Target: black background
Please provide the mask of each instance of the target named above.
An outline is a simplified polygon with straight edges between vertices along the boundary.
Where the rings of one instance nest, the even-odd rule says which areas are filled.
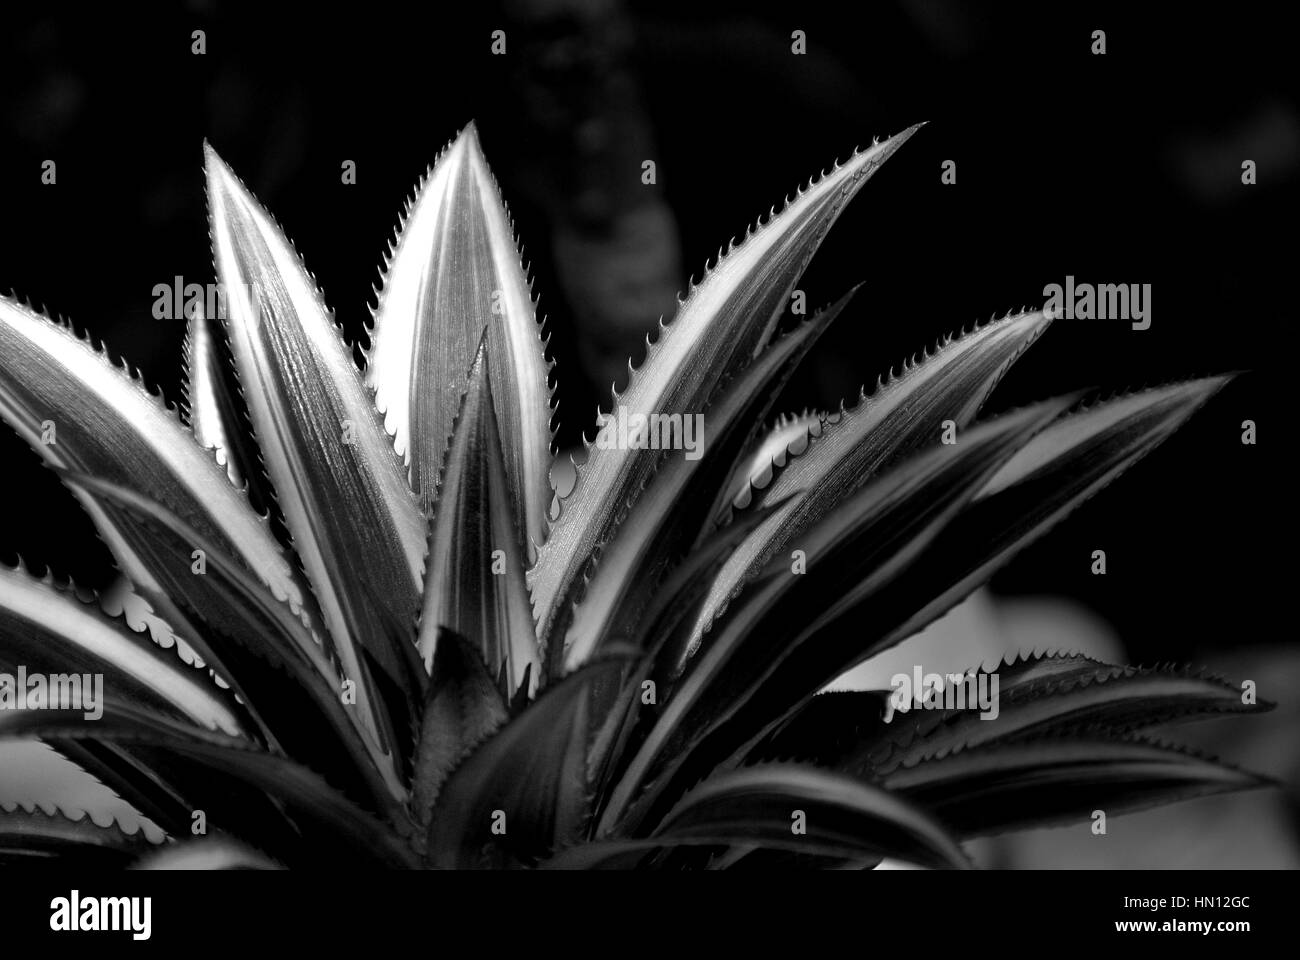
[[[176,398],[183,324],[151,317],[154,284],[212,280],[201,167],[203,138],[209,139],[288,231],[352,337],[361,336],[382,251],[415,182],[445,143],[472,118],[511,207],[555,341],[565,442],[592,425],[601,392],[578,359],[584,336],[615,336],[636,352],[639,333],[584,330],[572,320],[583,307],[559,279],[554,198],[580,191],[589,171],[571,161],[579,120],[603,110],[602,79],[632,80],[660,175],[656,187],[641,186],[639,160],[602,173],[614,194],[657,189],[677,220],[685,277],[786,194],[857,145],[925,119],[931,122],[873,179],[841,218],[802,285],[812,304],[826,303],[860,280],[867,284],[782,406],[828,405],[954,328],[1042,300],[1043,285],[1065,280],[1154,284],[1152,329],[1134,333],[1124,321],[1058,321],[994,397],[999,408],[1084,386],[1130,387],[1223,370],[1248,370],[1172,440],[997,577],[1000,592],[1070,594],[1116,623],[1136,660],[1185,660],[1248,642],[1290,637],[1291,507],[1283,451],[1293,442],[1290,377],[1300,120],[1287,82],[1294,71],[1290,34],[1261,7],[927,2],[755,4],[653,1],[623,4],[614,62],[589,55],[590,21],[562,11],[604,4],[421,5],[404,9],[352,4],[297,8],[205,3],[4,10],[0,58],[0,289],[11,289],[92,332]],[[5,432],[0,447],[7,493],[0,516],[0,550],[97,586],[108,578],[108,556],[69,496],[18,439]],[[1107,550],[1109,576],[1089,575],[1091,550]],[[507,29],[508,56],[490,55],[491,30]],[[1240,422],[1258,421],[1259,446],[1240,444]],[[1240,184],[1241,160],[1258,162],[1258,186]],[[790,54],[791,30],[807,31],[808,55]],[[958,185],[940,184],[940,163],[957,161]],[[58,162],[57,186],[39,183],[44,159]],[[1107,31],[1107,55],[1090,55],[1092,30]],[[191,55],[191,30],[206,30],[207,55]],[[358,184],[340,184],[342,160],[356,160]]]

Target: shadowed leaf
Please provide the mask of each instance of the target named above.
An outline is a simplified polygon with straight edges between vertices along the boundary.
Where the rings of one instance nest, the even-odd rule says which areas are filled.
[[[802,453],[791,457],[766,488],[754,493],[756,501],[794,496],[792,505],[753,533],[722,570],[701,613],[688,655],[695,649],[705,629],[735,593],[773,558],[883,467],[920,448],[938,442],[944,421],[951,421],[959,431],[965,429],[1011,364],[1033,343],[1050,322],[1042,312],[1004,317],[947,342],[921,361],[905,365],[902,374],[881,383],[870,397],[861,396],[856,406],[827,418]]]
[[[1142,391],[1091,405],[1058,420],[1039,433],[990,480],[893,591],[893,603],[881,602],[874,607],[871,631],[865,635],[859,618],[849,609],[837,622],[824,624],[820,644],[852,651],[864,658],[882,652],[920,631],[989,579],[995,571],[1165,439],[1230,378],[1212,377]]]
[[[234,559],[164,508],[120,487],[82,475],[66,475],[67,484],[97,499],[108,512],[123,510],[152,532],[150,561],[155,569],[172,573],[167,592],[145,590],[155,605],[176,605],[185,624],[217,651],[224,668],[232,671],[233,684],[273,744],[340,779],[347,786],[360,789],[380,807],[406,802],[400,758],[384,750],[356,706],[342,703],[343,675],[335,646],[314,634],[303,620],[267,591]],[[205,554],[205,574],[192,574],[190,556],[196,548]]]
[[[613,658],[591,663],[542,693],[528,709],[493,735],[452,772],[443,787],[434,810],[428,845],[435,866],[464,868],[535,862],[548,856],[558,847],[574,841],[585,825],[591,799],[586,760],[592,736],[589,705],[602,684],[616,683],[626,661]]]
[[[507,721],[510,711],[485,667],[479,650],[459,635],[443,629],[436,646],[429,689],[416,756],[412,803],[417,817],[427,828],[429,815],[447,778],[459,763]]]
[[[755,753],[775,758],[789,755],[813,760],[862,777],[879,777],[917,761],[998,740],[1054,735],[1117,736],[1173,722],[1271,709],[1271,704],[1244,705],[1240,686],[1186,669],[1111,666],[1082,656],[1035,655],[971,673],[969,680],[954,681],[945,676],[945,690],[937,695],[938,708],[900,709],[897,691],[821,694],[802,707],[773,739]]]
[[[1243,704],[1241,687],[1216,677],[1196,674],[1189,670],[1118,667],[1072,657],[1079,662],[1075,668],[1041,680],[1024,677],[1015,665],[998,669],[997,716],[982,720],[982,704],[976,700],[963,710],[913,710],[906,714],[894,713],[887,744],[881,744],[874,761],[864,756],[860,772],[880,776],[924,758],[940,756],[995,740],[1070,734],[1116,736],[1170,723],[1231,713],[1266,712],[1272,704]]]
[[[798,652],[820,617],[833,616],[838,606],[852,604],[882,591],[925,550],[938,532],[1008,457],[1067,404],[1060,399],[1017,411],[967,431],[955,446],[940,445],[890,471],[849,498],[797,541],[806,565],[801,572],[786,558],[778,558],[726,613],[690,664],[620,782],[602,819],[602,830],[610,830],[653,771],[682,758],[687,750],[739,711],[774,674],[781,682],[762,691],[777,698],[783,709],[740,720],[740,742],[759,731],[749,724],[781,716],[850,666],[813,661],[821,677],[800,671],[788,678],[783,665]],[[670,649],[659,654],[660,677],[670,683],[678,657]]]
[[[922,806],[965,837],[1083,820],[1098,808],[1110,815],[1222,792],[1266,785],[1268,781],[1192,754],[1144,740],[1094,741],[1054,737],[1022,742],[989,744],[902,768],[883,778],[883,786]]]
[[[768,849],[838,857],[891,857],[928,866],[964,868],[969,862],[953,838],[923,811],[881,789],[830,771],[787,765],[767,765],[718,774],[691,791],[660,823],[651,838],[590,844],[567,851],[546,866],[562,868],[595,867],[610,861],[626,860],[628,855],[683,845],[723,846],[751,844]],[[796,825],[806,832],[795,833]]]
[[[418,861],[406,838],[413,826],[407,819],[384,822],[339,792],[314,772],[294,761],[222,735],[202,733],[140,736],[116,731],[64,731],[61,736],[90,738],[131,748],[131,754],[153,767],[163,781],[182,795],[192,810],[203,811],[209,832],[234,835],[281,862],[320,866],[415,867]]]
[[[493,400],[494,383],[485,342],[475,358],[438,485],[439,495],[429,532],[429,548],[418,644],[426,665],[432,665],[439,630],[446,629],[477,641],[490,677],[504,668],[509,691],[516,690],[531,667],[534,677],[539,663],[524,571],[524,557],[516,528]]]

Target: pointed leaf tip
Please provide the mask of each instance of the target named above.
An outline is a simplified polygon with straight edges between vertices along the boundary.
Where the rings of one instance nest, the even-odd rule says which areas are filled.
[[[911,134],[906,133],[864,149],[801,189],[784,206],[731,246],[690,290],[670,324],[662,324],[641,365],[631,372],[624,393],[614,396],[614,406],[632,416],[693,415],[705,409],[723,385],[761,354],[788,308],[789,295],[827,233],[849,200]],[[606,449],[591,447],[572,494],[567,498],[530,577],[535,613],[543,636],[550,636],[567,600],[598,546],[607,542],[624,508],[645,486],[661,457],[658,450],[628,449],[623,445]]]
[[[432,666],[439,633],[446,629],[475,640],[492,676],[505,669],[512,690],[518,687],[539,659],[524,575],[525,557],[521,545],[494,403],[494,382],[486,334],[484,330],[472,366],[438,484],[439,495],[429,528],[428,551],[418,644],[427,666]]]
[[[390,623],[409,623],[418,603],[425,534],[423,518],[348,349],[313,280],[280,228],[217,154],[207,152],[208,200],[214,258],[227,303],[226,330],[253,429],[279,505],[332,636],[356,638],[403,692],[414,695],[414,647],[393,636]],[[344,662],[348,677],[357,683],[359,707],[371,711],[365,662]]]
[[[445,447],[475,353],[485,331],[494,374],[494,402],[522,545],[531,558],[533,545],[543,543],[549,526],[552,399],[542,334],[508,214],[471,122],[442,154],[420,186],[383,277],[365,376],[395,449],[407,465],[412,488],[427,501],[433,497]]]

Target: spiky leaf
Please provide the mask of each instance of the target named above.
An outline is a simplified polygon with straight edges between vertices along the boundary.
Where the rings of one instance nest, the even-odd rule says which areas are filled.
[[[568,625],[564,654],[566,669],[574,669],[610,640],[616,621],[636,622],[653,599],[672,561],[689,552],[698,530],[712,527],[708,521],[719,503],[728,502],[729,479],[737,470],[736,463],[752,433],[752,423],[760,422],[789,376],[854,295],[853,291],[772,344],[720,391],[720,396],[701,413],[695,451],[674,451],[663,460],[609,543],[603,545],[589,582],[582,585],[580,596],[570,598],[576,604],[575,621],[557,620],[557,626]]]
[[[439,631],[445,629],[476,640],[491,676],[504,668],[511,692],[519,687],[527,670],[535,677],[540,666],[524,570],[525,558],[515,520],[494,399],[494,382],[485,334],[473,363],[438,485],[439,495],[429,532],[429,548],[418,642],[426,664],[432,665]]]
[[[213,682],[206,671],[183,662],[175,650],[165,650],[129,629],[121,619],[106,616],[90,598],[56,588],[51,579],[36,579],[20,568],[10,569],[0,564],[0,635],[5,638],[0,650],[0,663],[15,674],[20,666],[33,675],[76,678],[80,687],[85,675],[103,676],[103,694],[118,706],[113,712],[148,710],[170,719],[235,736],[244,735],[246,719],[232,697]],[[88,710],[95,693],[82,690]],[[22,719],[26,711],[14,710],[12,720]],[[5,690],[7,700],[19,691]]]
[[[802,569],[779,557],[730,610],[676,685],[671,667],[678,661],[672,650],[659,654],[661,686],[671,686],[674,693],[629,765],[603,817],[602,829],[612,828],[652,771],[678,756],[742,708],[768,678],[781,671],[783,696],[793,698],[792,707],[836,675],[786,677],[782,667],[810,634],[808,610],[831,616],[838,605],[853,603],[882,591],[925,550],[931,540],[982,485],[1025,441],[1063,409],[1066,401],[1056,400],[1009,414],[966,432],[961,442],[952,446],[940,445],[869,484],[826,517],[797,543],[806,566]],[[834,670],[832,664],[818,663],[821,670]]]
[[[541,328],[536,321],[530,286],[515,244],[512,224],[471,123],[443,153],[418,187],[384,274],[366,375],[397,451],[409,467],[412,489],[432,504],[451,427],[481,338],[486,330],[488,361],[498,376],[492,404],[501,430],[515,522],[527,557],[546,537],[552,492],[549,484],[551,396]]]
[[[133,490],[161,504],[244,562],[275,596],[300,610],[307,595],[265,522],[254,513],[210,453],[202,449],[174,412],[90,343],[14,301],[0,297],[0,413],[50,466],[85,473]],[[149,552],[148,536],[122,515],[111,519],[92,500],[81,500],[124,573],[136,584],[158,583],[144,556]]]
[[[170,573],[174,589],[168,594],[146,587],[150,599],[159,604],[175,604],[186,625],[204,639],[208,648],[215,650],[224,669],[232,670],[233,684],[264,733],[268,743],[336,775],[345,786],[354,787],[383,808],[406,801],[400,757],[384,748],[371,732],[375,721],[361,712],[361,705],[343,703],[344,676],[335,644],[314,634],[305,619],[277,600],[234,559],[166,509],[123,488],[83,475],[66,475],[65,480],[74,489],[83,491],[110,512],[124,511],[151,533],[152,567]],[[190,555],[197,549],[204,556],[204,573],[193,574]]]
[[[127,834],[115,820],[99,825],[88,813],[72,816],[56,808],[45,810],[35,806],[0,805],[0,865],[12,867],[36,865],[51,860],[74,862],[78,865],[103,868],[124,866],[154,848],[141,830]]]
[[[1051,320],[1042,312],[1028,312],[993,321],[945,344],[920,362],[906,365],[902,374],[882,383],[870,397],[862,396],[856,406],[826,420],[801,454],[793,456],[768,486],[754,495],[759,504],[768,498],[795,497],[790,507],[754,532],[723,569],[704,608],[687,654],[693,652],[709,623],[744,584],[754,577],[772,557],[799,539],[808,528],[889,463],[938,440],[945,421],[951,421],[959,431],[967,426],[1011,364],[1035,341]]]
[[[589,703],[603,684],[615,683],[626,665],[623,659],[612,658],[593,662],[542,693],[537,701],[478,748],[444,783],[433,813],[428,846],[436,866],[468,868],[540,861],[558,847],[575,841],[588,813],[591,789],[586,761],[592,737]]]
[[[689,293],[670,324],[664,325],[622,394],[614,396],[614,405],[641,416],[697,413],[704,409],[718,384],[753,359],[770,339],[787,305],[787,296],[834,220],[857,190],[918,128],[913,128],[859,153],[805,189],[781,211],[733,246]],[[579,468],[574,489],[562,504],[561,512],[530,579],[540,636],[550,636],[552,622],[598,546],[607,541],[620,515],[655,469],[658,451],[590,447],[586,463]]]
[[[766,849],[830,856],[890,857],[930,866],[965,867],[969,863],[954,839],[925,813],[885,791],[843,775],[807,767],[772,765],[738,770],[714,776],[689,793],[662,821],[648,839],[589,844],[564,853],[548,866],[566,868],[599,866],[658,849],[697,845],[712,846],[753,845]]]
[[[964,837],[999,833],[1009,829],[1054,825],[1083,819],[1099,808],[1110,815],[1222,792],[1265,785],[1269,781],[1190,753],[1141,739],[1122,741],[1053,738],[989,744],[899,769],[883,778],[883,786],[930,810]]]
[[[436,645],[430,683],[416,756],[412,801],[416,815],[425,826],[443,785],[456,766],[506,722],[509,715],[509,707],[502,697],[484,663],[480,651],[462,636],[443,629]]]
[[[210,146],[205,149],[214,261],[229,304],[226,330],[259,447],[287,525],[332,635],[350,635],[364,646],[397,689],[416,696],[413,651],[392,642],[385,622],[392,617],[407,623],[417,607],[426,526],[359,373],[313,281],[279,228]],[[347,646],[340,646],[346,672],[359,685],[358,701],[375,699],[365,663],[350,658]]]

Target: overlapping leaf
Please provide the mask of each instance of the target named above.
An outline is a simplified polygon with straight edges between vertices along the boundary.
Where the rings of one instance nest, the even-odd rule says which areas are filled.
[[[390,866],[872,866],[885,856],[941,867],[966,865],[947,824],[964,836],[1258,785],[1259,778],[1129,735],[1159,723],[1248,709],[1230,684],[1190,672],[1112,667],[1077,657],[1042,657],[1000,666],[999,717],[951,709],[882,716],[882,692],[814,697],[825,681],[920,629],[1176,429],[1227,377],[1164,386],[1059,415],[1072,400],[1055,400],[967,429],[987,395],[1048,321],[1040,312],[1006,317],[948,342],[836,416],[802,415],[756,433],[779,387],[842,304],[774,340],[791,289],[846,201],[917,128],[860,153],[807,187],[706,271],[613,403],[627,415],[705,416],[709,432],[700,459],[635,444],[593,445],[555,524],[549,522],[550,368],[511,224],[471,126],[438,158],[409,206],[386,269],[364,382],[310,277],[279,229],[211,149],[206,157],[212,236],[225,316],[192,315],[186,337],[185,422],[83,340],[18,303],[0,299],[0,415],[25,437],[86,507],[159,629],[151,639],[49,582],[0,569],[0,667],[105,673],[104,718],[90,722],[75,708],[0,714],[0,737],[40,737],[174,836],[184,836],[197,809],[211,817],[212,842],[170,846],[143,861],[155,867]],[[134,838],[55,811],[0,808],[0,860],[22,851],[113,864],[138,854]],[[231,481],[246,481],[300,561],[305,578]],[[938,446],[941,423],[957,426],[956,446]],[[338,696],[345,680],[358,684],[358,703]],[[838,769],[765,763],[793,757]],[[796,808],[808,830],[790,831]]]
[[[500,430],[515,519],[527,557],[545,539],[552,495],[548,475],[551,459],[551,393],[540,325],[536,322],[530,286],[515,244],[512,225],[471,123],[443,152],[417,189],[384,272],[366,375],[397,451],[409,467],[412,488],[430,503],[443,466],[443,454],[479,343],[486,330],[488,361],[498,378],[492,405]]]
[[[969,865],[966,857],[946,831],[921,810],[872,785],[828,771],[788,765],[768,765],[718,774],[689,793],[659,824],[651,836],[643,839],[599,842],[571,849],[546,865],[553,868],[590,868],[605,865],[627,865],[653,851],[682,846],[718,846],[749,845],[810,855],[872,857],[886,856],[924,865],[961,868]]]
[[[943,677],[948,693],[937,693],[934,708],[916,708],[909,702],[905,710],[890,702],[893,692],[836,693],[819,695],[808,702],[761,752],[763,756],[807,758],[864,777],[880,777],[917,762],[996,741],[1072,734],[1117,736],[1177,721],[1268,710],[1271,704],[1244,704],[1241,688],[1219,678],[1187,669],[1114,666],[1076,655],[1035,655],[1000,664],[994,669],[973,671],[959,679]],[[992,699],[986,704],[978,699],[982,690]]]
[[[767,487],[753,494],[759,504],[768,498],[795,497],[789,508],[760,527],[735,554],[717,578],[685,655],[694,652],[705,629],[740,587],[755,576],[768,561],[888,463],[938,439],[945,420],[964,430],[1012,363],[1034,342],[1051,320],[1041,312],[1027,312],[992,321],[960,337],[946,341],[934,354],[904,367],[902,374],[881,383],[871,397],[861,396],[856,406],[826,420],[801,455],[793,456]]]
[[[90,598],[83,599],[68,591],[57,589],[51,581],[34,578],[21,568],[10,569],[0,564],[0,634],[5,638],[0,650],[0,663],[13,673],[21,665],[32,675],[102,675],[104,695],[118,707],[108,713],[149,711],[169,719],[236,736],[244,735],[247,719],[229,694],[214,683],[206,671],[183,662],[174,650],[165,650],[130,630],[122,620],[104,615]],[[25,711],[13,711],[13,720],[19,720]]]
[[[233,442],[230,429],[233,419],[223,412],[221,397],[224,391],[217,385],[222,372],[217,342],[218,331],[213,328],[214,321],[208,319],[198,307],[188,319],[183,349],[182,414],[200,445],[215,452],[218,463],[225,466],[232,482],[239,486],[242,476],[232,451]]]
[[[0,298],[0,416],[24,437],[47,463],[57,468],[89,474],[133,490],[161,504],[242,561],[279,598],[300,610],[307,595],[265,522],[254,513],[210,453],[202,449],[176,415],[136,379],[68,329],[7,298]],[[141,559],[149,537],[124,517],[109,518],[92,500],[81,500],[124,573],[136,584],[157,583],[148,564]]]
[[[551,855],[556,848],[575,842],[586,825],[591,787],[588,777],[587,758],[592,738],[590,704],[604,685],[617,683],[626,665],[622,659],[610,658],[590,663],[541,694],[533,704],[459,765],[443,785],[433,814],[428,846],[434,866],[469,868],[535,863]]]
[[[236,835],[278,861],[323,866],[344,864],[369,867],[412,867],[419,862],[406,838],[413,826],[406,817],[382,821],[311,770],[294,761],[221,734],[198,731],[143,735],[121,730],[82,729],[51,729],[51,735],[120,745],[154,772],[158,788],[177,792],[191,811],[201,811],[209,832]],[[184,835],[188,836],[193,822],[187,815]]]
[[[676,450],[667,454],[609,543],[602,546],[589,581],[580,584],[581,597],[570,596],[576,607],[574,622],[568,627],[564,651],[566,669],[574,669],[610,640],[617,622],[636,622],[653,599],[670,563],[689,551],[699,529],[710,527],[709,520],[721,504],[730,502],[728,491],[743,449],[792,372],[850,300],[853,291],[768,347],[739,373],[700,414],[694,451]],[[688,434],[684,423],[680,437],[684,444]]]
[[[1014,412],[969,431],[957,445],[941,445],[872,482],[825,517],[797,543],[806,565],[802,570],[785,558],[778,558],[732,607],[695,657],[624,773],[602,818],[602,830],[612,830],[650,777],[674,756],[678,758],[736,712],[756,693],[760,684],[786,664],[809,635],[809,611],[833,611],[836,606],[879,594],[924,552],[938,532],[1026,440],[1062,411],[1068,401],[1056,400]],[[661,686],[672,686],[675,655],[661,656]],[[837,673],[810,682],[825,684]]]
[[[750,735],[766,735],[781,725],[803,700],[839,673],[889,648],[923,628],[988,579],[997,568],[1164,439],[1227,380],[1217,377],[1148,390],[1082,408],[1043,429],[995,475],[887,590],[850,594],[825,602],[815,620],[798,623],[805,639],[794,647],[784,666],[751,695],[745,716],[733,721],[733,744]]]
[[[206,166],[214,259],[227,302],[226,330],[254,430],[277,501],[332,635],[354,637],[397,688],[408,693],[418,688],[411,645],[395,643],[388,625],[393,621],[409,622],[418,605],[425,531],[422,515],[355,365],[315,285],[281,231],[210,146]],[[360,701],[371,699],[365,663],[352,658],[348,645],[339,646],[346,672],[358,684]]]
[[[883,778],[882,785],[933,812],[935,816],[965,837],[1082,820],[1099,808],[1111,815],[1212,794],[1267,785],[1268,781],[1185,751],[1140,739],[1114,741],[1050,737],[1019,742],[985,744],[934,760],[899,769]]]
[[[101,867],[123,867],[151,851],[154,847],[140,830],[129,834],[114,820],[102,825],[94,821],[88,813],[72,816],[56,808],[48,811],[34,806],[0,805],[0,865],[11,867],[32,866],[55,858],[74,857],[82,864],[94,864]]]
[[[811,440],[820,435],[823,423],[827,418],[825,414],[815,411],[806,411],[796,415],[782,415],[754,446],[736,472],[727,498],[735,507],[744,509],[752,500],[753,492],[751,488],[763,489],[770,485],[775,470],[785,468],[791,456],[802,455]]]
[[[1084,406],[1041,431],[991,479],[898,585],[895,591],[874,608],[870,636],[864,636],[856,611],[850,603],[822,621],[818,646],[828,657],[844,659],[850,650],[859,661],[889,648],[928,625],[983,583],[1001,566],[1162,442],[1231,378],[1220,376],[1171,384]]]
[[[662,327],[639,368],[632,372],[625,390],[613,397],[613,409],[623,408],[631,415],[687,415],[703,411],[718,384],[753,359],[770,339],[785,308],[790,291],[843,206],[863,184],[918,128],[914,127],[857,154],[799,193],[791,203],[727,252],[682,301],[671,323]],[[657,451],[589,446],[586,460],[529,578],[540,635],[550,645],[551,628],[575,582],[584,575],[590,557],[609,537],[619,517],[656,468]]]
[[[486,668],[479,650],[465,638],[443,629],[435,647],[429,692],[422,720],[421,736],[417,747],[412,799],[415,813],[427,829],[429,815],[447,778],[463,759],[508,721],[509,708]]]
[[[427,665],[432,666],[439,630],[446,629],[475,640],[492,676],[504,669],[512,693],[523,683],[525,673],[538,678],[540,665],[524,571],[525,557],[515,520],[494,401],[494,382],[485,334],[473,363],[438,486],[439,495],[430,527],[423,602],[420,614],[419,647]]]
[[[380,808],[405,801],[404,772],[400,756],[386,750],[372,733],[370,719],[354,705],[344,704],[344,678],[335,644],[312,633],[305,620],[275,598],[234,559],[167,510],[127,490],[84,475],[68,475],[68,485],[91,496],[109,512],[124,511],[152,534],[150,562],[161,578],[175,581],[178,588],[171,592],[147,590],[151,601],[175,605],[182,622],[219,654],[222,664],[233,671],[233,684],[263,732],[266,742],[339,777],[340,784],[355,788]],[[204,572],[196,576],[191,560],[193,550],[203,555]]]

